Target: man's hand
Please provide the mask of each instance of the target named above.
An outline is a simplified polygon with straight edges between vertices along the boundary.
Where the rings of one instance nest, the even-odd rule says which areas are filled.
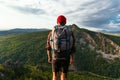
[[[74,62],[73,58],[70,59],[70,64],[73,64]]]
[[[70,64],[73,64],[74,62],[74,54],[71,54],[70,57]]]
[[[51,52],[50,50],[47,50],[48,60],[49,63],[52,63]]]
[[[48,62],[51,63],[52,63],[52,59],[50,58],[48,58]]]

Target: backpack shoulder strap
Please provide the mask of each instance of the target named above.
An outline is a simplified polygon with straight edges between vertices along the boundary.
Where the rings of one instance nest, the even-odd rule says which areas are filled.
[[[60,26],[56,25],[55,25],[52,30],[52,38],[54,38],[54,34],[55,30]]]
[[[72,31],[72,30],[70,26],[66,25],[66,27],[71,33]]]
[[[50,38],[51,43],[52,53],[54,53],[54,35],[55,31],[58,27],[58,25],[55,25],[52,30],[51,35],[51,40]]]

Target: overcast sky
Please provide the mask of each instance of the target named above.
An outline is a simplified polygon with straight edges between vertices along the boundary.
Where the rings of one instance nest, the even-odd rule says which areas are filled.
[[[67,18],[67,24],[76,24],[80,27],[85,28],[92,30],[120,30],[120,0],[0,0],[0,30],[10,29],[17,28],[49,28],[51,29],[55,24],[56,26],[56,19],[58,15],[65,15]]]

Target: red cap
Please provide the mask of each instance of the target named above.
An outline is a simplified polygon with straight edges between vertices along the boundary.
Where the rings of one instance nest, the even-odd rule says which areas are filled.
[[[57,22],[57,23],[61,23],[66,24],[66,17],[62,15],[60,15],[59,17],[58,15]]]

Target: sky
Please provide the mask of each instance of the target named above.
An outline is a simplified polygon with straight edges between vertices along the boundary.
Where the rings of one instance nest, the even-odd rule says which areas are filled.
[[[75,24],[79,26],[81,28],[86,28],[92,30],[101,30],[116,31],[120,30],[120,0],[0,0],[0,30],[5,30],[17,28],[38,28],[36,29],[45,28],[52,29],[53,26],[57,24],[56,21],[57,17],[60,15],[62,15],[66,16],[67,20],[67,25]]]

